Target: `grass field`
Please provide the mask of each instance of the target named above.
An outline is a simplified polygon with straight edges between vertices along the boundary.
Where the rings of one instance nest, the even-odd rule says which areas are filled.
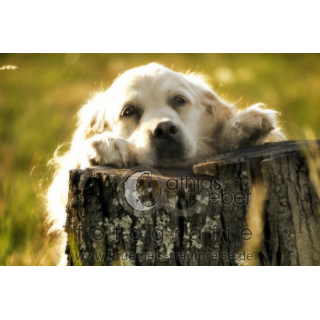
[[[281,112],[281,122],[288,138],[294,139],[303,137],[305,132],[312,132],[314,136],[320,138],[320,54],[79,54],[0,54],[0,68],[5,65],[17,65],[21,70],[8,70],[0,71],[0,265],[53,265],[57,263],[55,253],[56,239],[54,235],[47,236],[44,224],[45,215],[41,195],[50,181],[46,165],[58,145],[66,141],[73,132],[75,123],[74,115],[92,92],[102,86],[107,87],[119,73],[127,69],[154,61],[173,67],[177,71],[193,70],[206,73],[211,79],[212,86],[219,95],[243,108],[257,102],[263,102],[269,107]]]

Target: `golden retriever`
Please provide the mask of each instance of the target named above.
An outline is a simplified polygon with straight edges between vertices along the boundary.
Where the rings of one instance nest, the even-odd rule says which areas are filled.
[[[277,126],[277,112],[266,108],[261,104],[254,105],[243,111],[239,111],[235,106],[220,99],[207,83],[203,76],[195,73],[184,74],[176,72],[156,63],[149,64],[129,70],[120,75],[106,91],[97,93],[80,111],[78,115],[79,122],[69,151],[64,155],[53,160],[57,165],[56,175],[47,193],[47,204],[51,229],[63,231],[63,226],[66,220],[65,208],[67,204],[69,169],[82,168],[98,165],[115,165],[120,168],[137,165],[156,167],[189,167],[200,161],[231,149],[262,144],[271,137],[274,141],[286,139]]]

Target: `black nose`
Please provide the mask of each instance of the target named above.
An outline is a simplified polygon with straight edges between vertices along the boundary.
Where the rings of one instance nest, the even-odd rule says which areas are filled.
[[[173,122],[168,121],[166,122],[162,122],[157,125],[153,132],[153,136],[157,139],[161,140],[165,140],[169,141],[175,138],[178,134],[179,130],[175,123]]]

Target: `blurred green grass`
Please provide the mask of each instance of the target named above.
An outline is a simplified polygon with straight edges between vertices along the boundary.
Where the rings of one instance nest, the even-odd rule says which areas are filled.
[[[54,235],[47,236],[44,224],[45,213],[41,195],[50,181],[46,165],[58,145],[69,139],[74,129],[76,112],[89,96],[90,92],[98,89],[102,85],[107,88],[118,74],[127,69],[154,61],[161,63],[178,71],[192,70],[205,73],[210,77],[212,86],[219,95],[243,108],[257,102],[263,102],[269,107],[282,112],[281,121],[288,138],[294,139],[302,137],[305,129],[312,130],[316,136],[320,138],[320,109],[318,105],[320,101],[320,54],[79,54],[0,54],[0,67],[7,65],[17,65],[21,70],[0,70],[0,265],[52,265],[58,263],[55,251],[57,241]]]

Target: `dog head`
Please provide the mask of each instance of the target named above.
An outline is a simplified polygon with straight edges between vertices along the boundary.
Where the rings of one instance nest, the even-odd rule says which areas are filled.
[[[208,138],[218,136],[223,124],[233,113],[233,107],[228,105],[218,98],[200,75],[177,73],[156,63],[152,63],[147,65],[129,70],[119,76],[108,90],[97,95],[82,113],[82,119],[85,123],[85,137],[88,138],[97,133],[108,131],[112,132],[118,137],[128,141],[130,148],[130,153],[135,159],[138,164],[151,166],[166,167],[191,165],[197,162],[215,154],[215,145]]]

